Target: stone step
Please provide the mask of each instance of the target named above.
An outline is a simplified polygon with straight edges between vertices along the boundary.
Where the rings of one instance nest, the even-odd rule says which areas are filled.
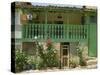
[[[87,64],[88,65],[96,65],[97,63],[97,58],[93,58],[91,59],[92,58],[88,59]]]

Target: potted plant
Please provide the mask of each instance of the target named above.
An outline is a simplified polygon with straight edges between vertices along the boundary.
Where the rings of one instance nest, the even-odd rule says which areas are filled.
[[[27,64],[27,69],[34,69],[32,70],[36,69],[36,64],[35,57],[33,56],[28,56],[28,62],[27,60],[28,66]]]

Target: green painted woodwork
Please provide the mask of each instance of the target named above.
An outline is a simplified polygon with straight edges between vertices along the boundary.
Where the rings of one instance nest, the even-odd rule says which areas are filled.
[[[86,18],[86,24],[88,24],[88,50],[89,48],[88,52],[89,56],[91,56],[96,57],[97,55],[97,27],[96,23],[91,23],[90,20],[90,16],[94,16],[98,14],[94,12],[88,12]]]
[[[88,35],[88,25],[71,25],[57,24],[29,24],[27,25],[23,25],[22,28],[23,32],[22,30],[23,37],[22,35],[23,39],[34,39],[35,36],[37,36],[39,40],[45,40],[49,38],[53,40],[55,40],[59,39],[67,41],[73,41],[71,40],[75,41],[74,40],[76,41],[89,39],[86,37],[88,37],[87,33]]]
[[[89,41],[88,39],[89,45],[89,56],[93,56],[94,57],[95,56],[96,58],[97,54],[97,29],[96,25],[91,25],[93,24],[89,25]]]
[[[88,42],[88,52],[89,56],[95,56],[96,58],[97,54],[97,31],[96,33],[97,29],[96,24],[94,24],[90,23],[90,18],[88,18],[92,15],[97,15],[96,11],[94,10],[90,10],[90,11],[88,10],[84,12],[85,14],[85,24],[87,25],[70,25],[70,21],[69,20],[70,16],[74,16],[73,15],[69,15],[67,16],[67,14],[65,14],[63,15],[68,17],[66,17],[66,22],[68,23],[64,24],[66,23],[62,24],[50,24],[46,23],[48,22],[48,17],[49,17],[48,13],[51,12],[58,12],[71,13],[73,14],[78,13],[82,13],[83,11],[79,9],[73,8],[56,8],[44,7],[46,8],[42,7],[35,7],[28,9],[32,11],[31,12],[39,10],[40,11],[44,12],[44,13],[40,15],[44,15],[44,24],[32,24],[22,25],[22,39],[18,42],[22,41],[23,42],[30,42],[35,41],[35,37],[34,39],[35,36],[39,37],[37,39],[37,41],[43,41],[41,42],[45,41],[44,42],[49,38],[54,42],[84,42],[84,41]],[[27,8],[23,8],[21,9],[27,10]]]
[[[23,33],[22,37],[22,41],[25,42],[30,42],[35,41],[35,38],[33,37],[37,36],[37,40],[43,42],[44,40],[44,42],[49,38],[54,42],[82,42],[86,41],[88,42],[89,56],[97,56],[97,43],[96,38],[97,40],[97,35],[96,33],[97,29],[95,24],[87,25],[74,25],[58,24],[29,24],[27,25],[22,25],[22,35]]]

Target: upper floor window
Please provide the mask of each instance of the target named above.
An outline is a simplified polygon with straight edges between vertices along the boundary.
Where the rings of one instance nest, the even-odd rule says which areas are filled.
[[[55,24],[63,24],[63,21],[55,21]]]
[[[60,19],[63,17],[60,15],[58,16],[56,17]]]
[[[95,16],[90,16],[90,23],[97,23],[97,17]]]

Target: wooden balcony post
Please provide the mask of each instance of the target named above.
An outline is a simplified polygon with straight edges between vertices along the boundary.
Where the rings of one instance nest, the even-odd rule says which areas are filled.
[[[84,24],[89,24],[89,16],[87,14],[85,17],[86,23]]]
[[[47,39],[48,37],[48,33],[47,32],[48,28],[47,21],[48,16],[48,12],[45,8],[45,35],[44,33],[45,37],[43,38]]]
[[[49,11],[45,10],[45,24],[47,24],[48,12]]]

